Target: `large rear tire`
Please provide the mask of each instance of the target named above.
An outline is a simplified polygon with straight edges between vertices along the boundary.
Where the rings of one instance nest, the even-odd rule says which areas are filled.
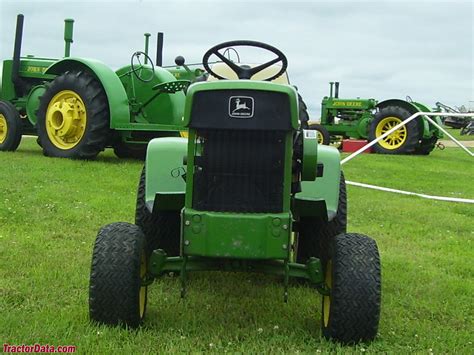
[[[356,343],[362,341],[371,341],[376,337],[379,323],[381,302],[381,273],[379,253],[375,241],[368,237],[360,234],[340,234],[334,238],[330,251],[330,258],[325,265],[325,282],[330,291],[329,295],[323,296],[322,307],[322,318],[321,323],[322,333],[325,338],[330,339],[346,344]]]
[[[178,256],[180,253],[180,216],[179,212],[172,211],[168,212],[159,212],[151,213],[146,205],[145,196],[145,168],[143,168],[140,178],[138,186],[136,207],[135,220],[136,225],[140,226],[145,234],[146,242],[146,248],[147,256],[151,254],[153,250],[162,249],[166,252],[168,256]]]
[[[39,137],[45,156],[80,159],[93,159],[104,149],[109,139],[109,112],[108,101],[104,89],[98,81],[87,72],[80,71],[78,72],[67,72],[54,79],[46,88],[45,92],[40,98],[39,108],[37,113],[38,119],[37,125]]]
[[[9,102],[0,100],[0,151],[15,151],[18,147],[21,141],[22,135],[22,125],[19,114],[17,110],[14,105]]]
[[[419,130],[417,120],[414,119],[374,145],[373,147],[376,153],[387,154],[412,154],[419,145]],[[388,106],[381,109],[375,114],[373,119],[370,124],[368,137],[370,142],[374,140],[409,117],[412,114],[407,110],[401,107],[395,106]]]
[[[298,233],[296,260],[299,263],[305,263],[311,257],[315,257],[320,258],[323,263],[328,259],[330,245],[336,235],[347,232],[347,200],[345,179],[343,173],[341,172],[339,191],[338,210],[335,217],[329,222],[321,217],[307,217],[301,218],[300,225],[300,229]]]
[[[115,325],[121,324],[132,327],[136,327],[140,325],[145,315],[147,299],[147,287],[141,285],[142,279],[146,275],[147,265],[147,257],[145,251],[145,237],[138,226],[127,223],[120,222],[110,224],[102,228],[99,232],[95,243],[92,260],[89,295],[89,311],[91,320],[101,323]]]
[[[317,132],[317,134],[318,144],[329,145],[330,143],[330,134],[328,130],[323,126],[319,124],[311,124],[309,127],[309,129],[316,130]]]

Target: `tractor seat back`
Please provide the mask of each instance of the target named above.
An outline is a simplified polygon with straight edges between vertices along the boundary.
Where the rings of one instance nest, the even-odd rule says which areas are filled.
[[[212,66],[212,70],[217,74],[230,80],[239,80],[236,74],[226,63],[217,63]],[[265,78],[268,78],[275,74],[280,70],[281,66],[275,64],[259,72],[252,77],[251,80],[261,80]],[[272,81],[274,83],[289,85],[289,81],[288,76],[286,71],[285,73]],[[207,81],[215,81],[220,80],[210,75]],[[247,64],[251,67],[255,67],[260,64]],[[240,62],[239,65],[243,65]]]

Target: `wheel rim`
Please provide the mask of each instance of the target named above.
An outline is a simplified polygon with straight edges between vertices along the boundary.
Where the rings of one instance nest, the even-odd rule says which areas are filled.
[[[393,150],[401,147],[405,143],[407,136],[407,130],[406,126],[403,126],[378,142],[380,146],[384,148],[389,150]],[[389,116],[391,117],[386,117],[379,122],[376,127],[376,137],[379,137],[403,121],[397,117]]]
[[[139,306],[140,318],[142,318],[144,314],[145,310],[146,298],[146,293],[147,289],[145,285],[140,287],[139,296]],[[143,253],[141,257],[140,266],[140,278],[142,281],[146,274],[146,259],[144,253]]]
[[[317,134],[317,140],[318,144],[323,144],[324,140],[324,138],[322,134],[319,130],[316,130]]]
[[[86,108],[84,103],[79,95],[73,91],[69,90],[64,90],[59,92],[53,97],[48,106],[46,113],[46,130],[51,143],[58,148],[64,150],[71,149],[79,143],[85,132],[87,120]]]
[[[329,322],[329,317],[331,302],[331,297],[330,295],[327,295],[323,296],[323,316],[324,326],[327,327]],[[332,287],[332,262],[330,259],[327,264],[326,268],[325,283],[327,287],[327,288],[331,289]]]
[[[8,131],[8,128],[6,119],[3,114],[0,114],[0,144],[2,144],[6,139]]]

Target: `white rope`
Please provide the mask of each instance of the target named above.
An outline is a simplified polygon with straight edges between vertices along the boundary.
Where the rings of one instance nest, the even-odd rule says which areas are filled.
[[[351,160],[360,154],[368,148],[374,146],[379,140],[383,139],[407,123],[419,116],[427,116],[426,119],[433,124],[438,128],[450,138],[460,147],[466,151],[469,155],[474,156],[474,154],[463,145],[444,129],[428,116],[440,116],[463,117],[474,117],[474,113],[461,114],[457,114],[434,112],[417,112],[406,119],[402,122],[398,124],[382,135],[378,137],[374,140],[365,145],[341,161],[341,165],[342,165]]]
[[[474,154],[469,150],[442,127],[429,117],[427,116],[443,116],[466,117],[474,117],[474,114],[453,114],[434,112],[419,112],[412,115],[376,139],[370,142],[353,153],[341,161],[341,165],[342,165],[356,157],[368,148],[372,146],[392,133],[408,122],[422,115],[430,122],[438,128],[459,146],[472,156],[474,156]],[[407,191],[383,187],[367,184],[349,181],[345,182],[350,185],[388,192],[416,196],[428,199],[443,201],[466,203],[474,203],[474,199],[452,198],[454,197],[435,196]]]
[[[346,184],[361,187],[377,190],[395,193],[407,195],[411,195],[420,197],[428,199],[453,202],[468,203],[474,203],[474,199],[455,198],[451,197],[435,196],[424,194],[417,193],[401,190],[383,187],[367,184],[349,181],[346,181]]]

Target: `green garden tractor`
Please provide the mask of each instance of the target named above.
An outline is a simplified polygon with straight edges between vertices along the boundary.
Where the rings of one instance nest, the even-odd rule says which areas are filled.
[[[277,275],[282,278],[282,293],[284,301],[288,300],[289,278],[302,278],[322,295],[321,329],[323,337],[344,343],[373,340],[377,333],[381,299],[381,282],[379,254],[375,240],[361,234],[346,233],[347,209],[345,181],[340,166],[340,155],[336,148],[318,144],[316,132],[302,128],[307,117],[294,87],[286,84],[287,59],[281,51],[267,44],[251,41],[233,41],[220,44],[208,50],[203,57],[203,65],[209,75],[220,80],[193,83],[187,90],[184,118],[181,129],[188,128],[189,138],[167,137],[153,139],[148,145],[146,162],[138,184],[135,224],[121,222],[110,224],[100,229],[93,250],[90,281],[89,307],[91,320],[99,323],[135,327],[141,324],[145,316],[148,287],[158,278],[171,272],[179,274],[181,297],[185,297],[188,274],[204,270],[258,272]],[[277,57],[261,65],[247,65],[233,62],[223,55],[224,48],[248,46],[271,51]],[[216,55],[223,63],[210,66],[209,58]],[[226,65],[228,76],[217,69]],[[311,312],[316,317],[316,306]]]
[[[323,144],[328,144],[337,137],[374,140],[415,113],[420,112],[432,112],[428,107],[418,102],[414,102],[409,97],[407,100],[393,99],[378,102],[374,99],[339,99],[339,82],[335,82],[335,91],[333,97],[333,82],[330,82],[330,95],[323,98],[321,108],[321,124],[311,124],[311,128],[317,130],[319,142]],[[381,140],[373,146],[375,152],[385,154],[420,154],[427,155],[435,148],[437,140],[444,136],[441,131],[422,116],[420,116]],[[441,124],[440,117],[432,117],[437,123]]]
[[[23,134],[36,135],[45,155],[55,157],[91,159],[107,147],[112,147],[118,157],[144,157],[148,140],[162,136],[180,136],[185,97],[184,91],[190,81],[177,80],[178,75],[193,82],[204,72],[198,69],[192,71],[184,65],[184,59],[179,65],[168,70],[162,67],[163,33],[158,34],[156,68],[148,54],[149,34],[145,34],[145,51],[133,53],[130,63],[114,71],[103,63],[96,60],[70,56],[70,48],[73,41],[73,20],[65,19],[65,53],[62,59],[45,58],[30,56],[20,57],[24,16],[18,15],[13,59],[4,60],[0,94],[0,151],[16,151]]]

